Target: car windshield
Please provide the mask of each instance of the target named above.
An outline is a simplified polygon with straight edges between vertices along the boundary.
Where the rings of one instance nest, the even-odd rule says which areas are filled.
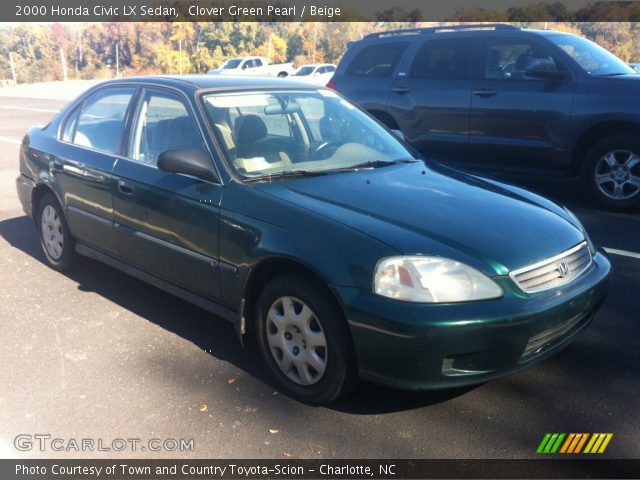
[[[237,68],[242,61],[242,59],[231,59],[227,61],[220,67],[223,69],[233,69]]]
[[[259,179],[293,175],[317,175],[364,168],[379,168],[399,162],[416,161],[414,154],[374,120],[330,89],[297,91],[274,91],[250,93],[207,94],[203,96],[206,111],[220,143],[224,148],[230,163],[237,172],[247,179]]]
[[[316,67],[310,66],[304,66],[306,67],[302,67],[299,71],[295,73],[295,76],[307,76],[312,74],[315,68]]]
[[[560,47],[569,55],[589,74],[595,76],[611,76],[633,74],[637,73],[623,61],[608,51],[595,43],[582,37],[571,35],[551,35],[547,38]]]

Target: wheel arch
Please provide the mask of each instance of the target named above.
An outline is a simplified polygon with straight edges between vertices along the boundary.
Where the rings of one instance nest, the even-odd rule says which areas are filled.
[[[309,281],[322,289],[346,317],[344,308],[342,303],[325,277],[316,270],[300,260],[282,256],[272,256],[261,261],[251,269],[245,282],[244,295],[244,305],[242,316],[246,320],[245,329],[245,333],[253,333],[255,330],[255,310],[260,293],[265,286],[274,278],[287,274],[291,274],[299,276]]]
[[[397,122],[392,115],[385,111],[376,109],[367,109],[368,113],[392,130],[400,130],[399,126]]]
[[[628,133],[636,135],[640,130],[640,122],[629,120],[623,121],[604,121],[593,125],[587,128],[578,138],[574,146],[571,159],[570,174],[576,176],[581,173],[582,166],[586,156],[590,149],[600,141],[606,137]]]
[[[55,190],[48,183],[42,182],[36,185],[33,189],[31,196],[31,214],[32,218],[36,223],[37,217],[36,219],[38,207],[42,199],[47,193],[51,193],[56,199],[64,212],[64,206],[59,196]]]

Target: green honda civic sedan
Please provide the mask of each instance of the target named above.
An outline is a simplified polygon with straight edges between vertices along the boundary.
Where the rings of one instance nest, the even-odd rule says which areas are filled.
[[[55,269],[70,269],[77,254],[97,259],[191,302],[233,323],[240,335],[255,334],[263,360],[284,392],[312,404],[331,401],[350,390],[359,378],[405,389],[436,389],[479,383],[518,371],[558,351],[586,328],[605,299],[611,266],[604,252],[594,247],[580,222],[566,209],[521,188],[462,172],[423,158],[381,124],[332,90],[286,80],[205,76],[123,78],[97,85],[69,104],[45,126],[31,128],[22,142],[17,187],[24,210],[34,218],[47,262]]]

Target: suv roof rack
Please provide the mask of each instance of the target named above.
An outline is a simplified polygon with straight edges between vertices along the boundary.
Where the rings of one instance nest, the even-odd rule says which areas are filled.
[[[430,33],[437,33],[454,31],[477,30],[520,30],[519,27],[509,24],[484,24],[480,23],[478,24],[444,25],[433,27],[409,29],[405,29],[386,31],[374,33],[367,35],[363,38],[381,38],[393,36],[412,35],[416,35]]]

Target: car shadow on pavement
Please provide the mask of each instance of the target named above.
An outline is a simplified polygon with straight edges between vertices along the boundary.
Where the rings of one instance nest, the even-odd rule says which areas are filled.
[[[382,386],[367,382],[360,382],[356,390],[349,395],[335,401],[326,407],[345,413],[359,415],[373,415],[418,409],[446,402],[463,395],[481,386],[477,385],[468,387],[433,391],[406,391]]]
[[[257,355],[252,353],[250,348],[243,348],[231,324],[192,304],[178,298],[118,270],[94,260],[79,256],[71,271],[60,273],[78,284],[78,289],[84,292],[93,292],[113,302],[119,306],[184,338],[219,359],[230,362],[263,381],[267,379],[267,371],[260,366]],[[0,221],[0,236],[13,246],[46,266],[45,260],[33,222],[29,217],[24,216]]]
[[[229,362],[249,375],[273,388],[277,389],[259,355],[255,341],[251,336],[246,337],[245,346],[241,344],[231,324],[202,309],[104,264],[84,257],[80,257],[71,272],[60,273],[78,284],[79,291],[96,293],[123,308],[187,340],[219,360]],[[362,381],[353,393],[327,406],[331,409],[353,414],[374,414],[415,409],[441,403],[468,392],[470,388],[430,392],[415,392],[401,391],[368,383]],[[44,265],[46,263],[33,222],[27,215],[0,221],[0,234],[11,246],[20,250]]]

